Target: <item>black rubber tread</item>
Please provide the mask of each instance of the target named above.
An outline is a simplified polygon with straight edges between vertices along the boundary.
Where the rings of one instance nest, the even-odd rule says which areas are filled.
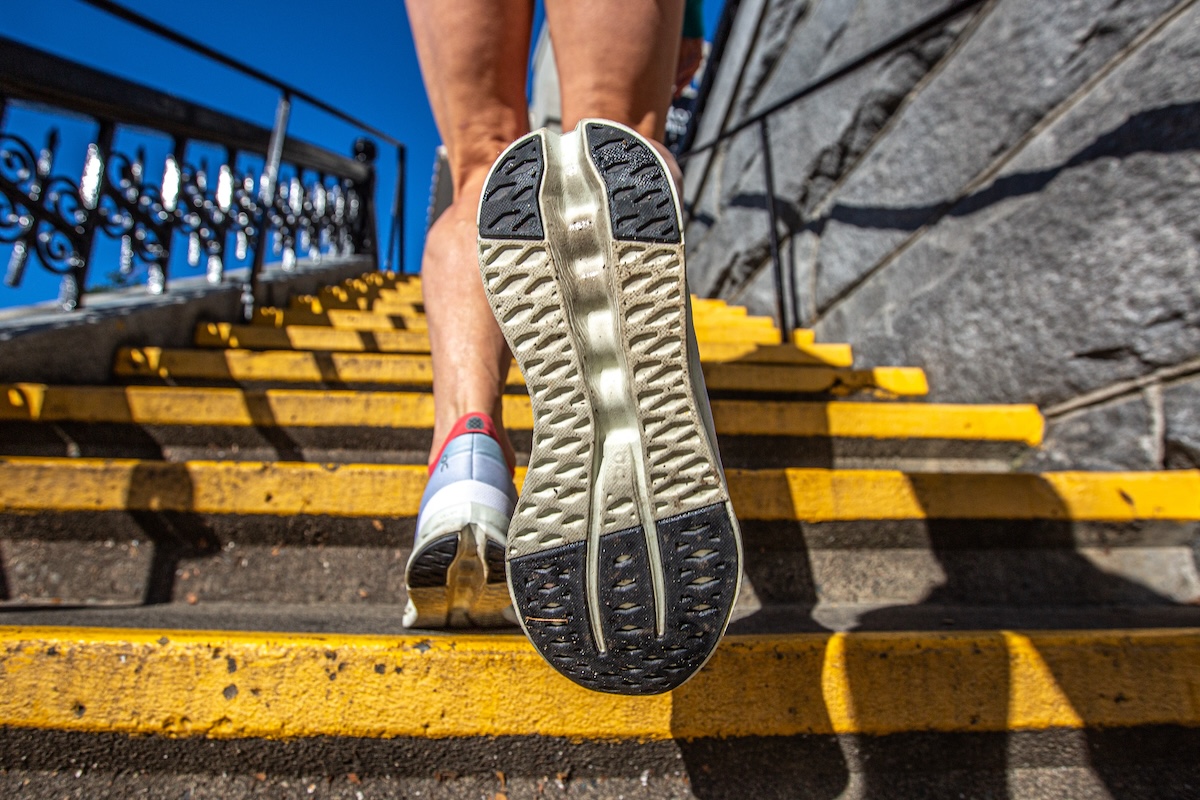
[[[670,184],[670,176],[665,172],[652,148],[639,139],[620,129],[597,123],[590,123],[585,127],[592,161],[602,176],[607,191],[613,236],[621,240],[669,244],[681,243],[677,211]]]
[[[479,234],[482,238],[539,240],[544,236],[539,200],[539,195],[544,169],[544,156],[540,137],[532,136],[503,155],[501,162],[495,166],[482,196],[479,220]]]
[[[600,541],[599,603],[607,651],[601,654],[591,634],[586,583],[586,542],[579,542],[512,559],[509,568],[513,596],[531,640],[552,666],[574,681],[592,690],[629,695],[646,695],[666,692],[682,684],[702,666],[716,645],[732,610],[739,575],[737,545],[725,504],[718,504],[657,522],[656,529],[662,554],[667,604],[664,636],[657,636],[649,556],[641,527],[606,534]]]
[[[406,585],[411,589],[446,586],[450,567],[457,553],[459,534],[453,533],[439,538],[426,548],[407,567]]]
[[[506,582],[506,552],[505,547],[489,539],[485,546],[485,559],[487,567],[487,584],[502,583]]]

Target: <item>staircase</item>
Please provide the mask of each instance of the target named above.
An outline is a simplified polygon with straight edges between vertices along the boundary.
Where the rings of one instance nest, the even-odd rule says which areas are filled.
[[[403,574],[423,485],[432,418],[431,373],[419,279],[374,272],[258,313],[252,324],[201,323],[190,349],[122,348],[105,387],[9,383],[0,388],[0,793],[7,797],[554,797],[1017,797],[1200,797],[1200,571],[1200,474],[1194,471],[1146,473],[1030,472],[1021,467],[1042,439],[1043,421],[1036,407],[927,404],[924,372],[912,367],[855,368],[850,345],[819,343],[801,329],[783,346],[772,322],[716,300],[693,299],[697,333],[731,492],[744,532],[746,580],[729,636],[700,676],[668,696],[628,698],[589,693],[549,669],[519,633],[405,632]],[[518,450],[527,455],[533,419],[514,368],[504,414]]]

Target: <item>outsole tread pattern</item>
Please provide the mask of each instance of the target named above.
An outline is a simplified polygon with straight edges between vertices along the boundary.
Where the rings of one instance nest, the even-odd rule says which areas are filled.
[[[422,550],[408,566],[406,584],[411,588],[429,588],[445,586],[450,569],[458,550],[458,534],[454,533],[440,537]]]
[[[563,302],[547,247],[543,243],[520,246],[482,242],[481,263],[485,290],[526,381],[535,420],[552,420],[549,425],[535,426],[533,451],[522,492],[537,498],[539,502],[519,504],[509,528],[509,547],[558,545],[547,536],[584,538],[587,517],[593,429],[579,357],[567,328]],[[555,531],[547,535],[546,528],[553,522]]]
[[[623,240],[664,243],[681,243],[681,236],[668,175],[662,170],[657,156],[647,144],[620,129],[592,123],[586,125],[587,138],[593,164],[599,170],[607,190],[614,237]]]
[[[476,532],[470,529],[441,535],[415,553],[406,568],[405,583],[408,593],[409,609],[406,613],[405,626],[412,627],[491,627],[512,625],[511,612],[507,611],[510,601],[507,586],[505,548],[498,542],[488,537],[480,554],[477,545],[470,545],[466,555],[467,563],[458,565],[458,577],[454,576],[464,536],[474,536]]]
[[[530,639],[556,669],[579,684],[597,691],[633,695],[658,694],[678,687],[706,661],[724,629],[737,590],[738,555],[730,520],[724,503],[657,522],[656,528],[666,585],[666,623],[660,636],[655,629],[655,602],[645,534],[640,527],[603,535],[600,540],[600,567],[599,596],[592,600],[586,586],[586,551],[583,541],[510,560],[509,564],[514,600]],[[599,603],[606,649],[599,650],[591,631],[589,602]]]
[[[539,131],[514,144],[494,166],[480,210],[480,269],[488,300],[529,387],[534,425],[529,469],[508,534],[508,579],[519,620],[540,653],[561,673],[589,689],[631,695],[658,694],[682,684],[708,660],[728,621],[740,581],[740,545],[720,465],[698,398],[698,362],[692,342],[678,212],[668,173],[654,149],[626,129],[588,121],[558,142]],[[549,194],[538,202],[562,204],[539,210],[547,239],[532,241],[501,235],[482,223],[501,216],[488,197],[510,198],[509,164],[527,157],[532,148],[541,154],[542,174],[534,179]]]
[[[496,170],[497,179],[489,182],[483,198],[486,215],[480,218],[480,233],[496,238],[525,239],[541,239],[544,234],[538,197],[543,169],[543,154],[538,142],[531,139],[520,146],[508,151]]]

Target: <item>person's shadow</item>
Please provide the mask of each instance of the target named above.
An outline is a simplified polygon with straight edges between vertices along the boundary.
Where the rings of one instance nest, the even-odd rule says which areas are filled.
[[[813,634],[793,643],[788,654],[777,662],[779,671],[765,670],[749,674],[741,670],[738,653],[725,644],[696,677],[673,692],[671,723],[695,796],[707,800],[779,796],[780,787],[786,785],[789,798],[834,798],[843,795],[849,783],[849,771],[825,704],[821,682],[829,631],[798,609],[811,609],[818,597],[802,524],[757,522],[743,525],[743,566],[746,578],[740,603],[763,607],[739,619],[736,613],[729,634],[752,634],[780,630]],[[745,681],[754,681],[756,698],[764,696],[760,687],[766,687],[774,713],[785,715],[791,725],[806,732],[792,737],[734,736],[727,738],[700,738],[703,731],[710,729],[715,703],[729,702],[729,688]],[[728,710],[718,712],[728,719]]]
[[[875,662],[888,652],[850,635],[846,640],[846,676],[859,722],[868,731],[885,722],[875,711],[900,698],[917,705],[928,703],[951,709],[966,734],[859,735],[854,738],[864,797],[897,800],[935,796],[984,798],[1020,796],[1022,787],[1009,785],[1015,769],[1028,764],[1010,762],[1028,749],[1010,729],[1010,674],[1011,642],[1003,631],[1106,627],[1126,610],[1156,611],[1176,606],[1175,601],[1131,580],[1103,571],[1076,548],[1093,535],[1104,540],[1105,526],[1070,523],[1068,510],[1051,486],[1038,475],[1025,475],[1023,491],[1043,507],[1043,520],[997,521],[940,518],[938,491],[918,479],[913,482],[915,494],[931,518],[925,523],[930,551],[946,577],[920,604],[875,610],[860,616],[856,631],[928,630],[982,630],[960,670],[881,670]],[[1105,691],[1098,678],[1076,669],[1077,663],[1039,651],[1062,692],[1086,725],[1081,732],[1063,731],[1060,737],[1082,762],[1063,766],[1086,766],[1113,798],[1145,796],[1146,787],[1131,786],[1123,780],[1120,761],[1101,756],[1112,737],[1089,718],[1089,699]],[[1108,527],[1112,540],[1120,540],[1122,532]]]
[[[730,634],[809,634],[788,638],[778,666],[745,671],[736,640],[725,644],[700,675],[673,693],[672,726],[695,796],[707,799],[776,796],[784,784],[793,797],[833,798],[852,788],[857,797],[891,799],[938,797],[1009,798],[1027,789],[1012,782],[1023,766],[1044,767],[1046,759],[1065,758],[1064,767],[1083,768],[1096,790],[1117,798],[1153,796],[1154,783],[1132,776],[1130,758],[1115,758],[1130,735],[1105,729],[1107,717],[1095,716],[1096,698],[1106,694],[1105,678],[1080,669],[1069,651],[1042,647],[1037,653],[1086,727],[1034,733],[1016,731],[1010,672],[1014,636],[1039,648],[1038,630],[1168,625],[1189,613],[1178,601],[1127,578],[1101,570],[1079,547],[1092,545],[1089,555],[1160,542],[1173,547],[1186,537],[1156,529],[1161,523],[1075,523],[1052,485],[1037,475],[1008,476],[1004,486],[1040,509],[1035,521],[962,519],[973,500],[959,496],[949,507],[935,477],[913,476],[913,491],[929,519],[852,524],[744,523],[744,572],[760,609],[733,622]],[[888,552],[917,547],[925,542],[926,566],[915,574],[896,573],[901,583],[941,576],[919,602],[877,609],[829,622],[850,632],[836,637],[811,615],[830,578],[813,548],[853,549],[856,561],[866,547],[885,560]],[[701,738],[715,714],[729,715],[730,691],[751,683],[756,698],[801,735]],[[835,647],[840,649],[847,708],[860,734],[837,736],[822,677]],[[947,641],[964,652],[934,654],[935,668],[904,668],[898,647],[919,650],[923,643],[910,636],[890,640],[883,632],[915,632],[926,642],[943,632],[972,632]],[[921,731],[891,732],[900,706],[941,708],[931,716],[954,719],[954,732]],[[765,712],[747,707],[748,718]],[[1033,631],[1028,638],[1007,632]]]

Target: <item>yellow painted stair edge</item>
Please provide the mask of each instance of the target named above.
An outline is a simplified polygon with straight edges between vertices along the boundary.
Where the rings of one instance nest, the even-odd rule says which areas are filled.
[[[909,473],[885,470],[776,469],[728,471],[728,484],[735,511],[742,520],[810,522],[923,519],[1083,520],[1121,522],[1139,520],[1200,520],[1200,470],[1131,473],[1067,472],[1032,474],[974,473]],[[323,515],[350,517],[415,517],[427,477],[421,465],[316,464],[287,462],[190,461],[177,463],[129,459],[45,458],[12,457],[0,459],[0,511],[23,512],[117,511],[122,510],[181,511],[216,514]],[[517,469],[517,484],[523,480],[524,469]]]
[[[114,374],[124,377],[177,378],[210,380],[385,384],[416,386],[432,386],[432,366],[427,355],[388,353],[314,353],[302,351],[269,351],[142,348],[120,348],[115,356]],[[883,396],[920,396],[929,392],[924,370],[908,367],[878,367],[873,369],[855,370],[825,366],[742,363],[737,361],[702,364],[708,390],[789,393],[825,393],[843,395],[872,390]],[[523,378],[514,367],[508,378],[508,386],[524,386]]]
[[[195,329],[193,342],[197,347],[263,350],[303,350],[341,352],[374,352],[429,353],[428,332],[415,330],[363,331],[312,325],[292,325],[280,328],[262,325],[238,325],[227,323],[200,323]],[[850,367],[854,361],[851,346],[843,343],[814,343],[811,338],[801,337],[789,346],[751,341],[725,341],[720,338],[724,331],[713,331],[714,338],[696,337],[702,359],[710,361],[744,361],[750,363],[804,364]]]
[[[213,387],[103,386],[54,386],[23,384],[0,384],[0,420],[35,422],[75,422],[156,425],[432,428],[433,400],[429,393],[291,389],[253,390]],[[712,405],[717,432],[726,435],[868,438],[908,438],[1019,442],[1033,446],[1042,442],[1044,420],[1034,405],[993,406],[910,403],[807,402],[715,400]],[[505,423],[510,430],[530,430],[533,422],[529,397],[508,394],[503,398]]]
[[[551,736],[597,740],[648,740],[816,734],[885,734],[906,731],[978,732],[1148,725],[1200,725],[1200,630],[843,633],[728,637],[696,678],[668,695],[628,697],[591,692],[558,675],[520,635],[369,636],[102,629],[0,627],[0,668],[6,690],[0,693],[0,724],[8,727],[213,738]]]

